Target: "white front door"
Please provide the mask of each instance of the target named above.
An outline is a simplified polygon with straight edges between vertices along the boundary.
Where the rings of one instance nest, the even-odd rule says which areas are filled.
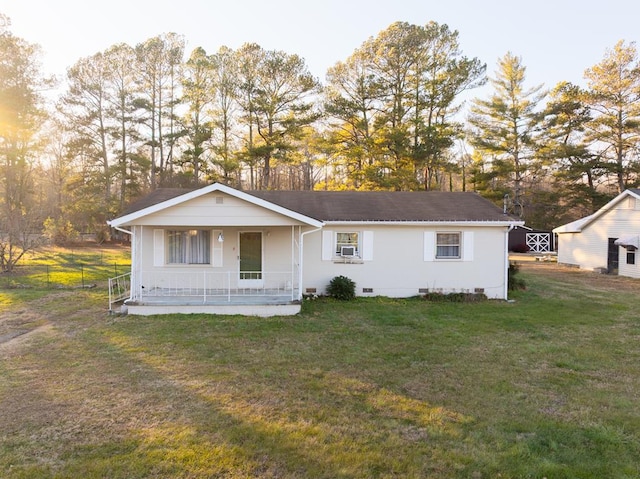
[[[262,255],[262,232],[239,232],[239,273],[238,286],[242,288],[259,288],[263,287]]]

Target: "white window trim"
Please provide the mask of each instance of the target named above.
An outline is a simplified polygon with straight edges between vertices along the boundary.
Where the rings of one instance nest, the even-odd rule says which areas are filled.
[[[374,232],[370,230],[344,230],[323,230],[322,235],[322,260],[325,261],[361,263],[365,261],[373,261]],[[357,248],[357,255],[352,257],[345,257],[337,253],[338,233],[357,233],[358,237]]]
[[[360,231],[348,230],[350,231],[336,231],[333,237],[334,243],[333,254],[334,258],[338,258],[341,259],[345,258],[338,251],[338,236],[344,234],[353,234],[357,235],[357,240],[355,243],[356,250],[356,254],[349,258],[362,259],[362,232]],[[354,243],[349,243],[350,246]]]
[[[474,231],[433,230],[424,232],[424,243],[423,260],[426,262],[457,262],[464,261],[466,262],[473,261],[474,257]],[[437,234],[441,233],[455,233],[460,235],[460,257],[437,257]]]
[[[435,246],[434,259],[438,261],[459,261],[463,259],[463,235],[461,231],[436,231],[434,235],[435,237]],[[457,245],[441,245],[444,246],[457,246],[458,250],[458,254],[454,256],[438,256],[438,235],[458,235],[458,241]]]

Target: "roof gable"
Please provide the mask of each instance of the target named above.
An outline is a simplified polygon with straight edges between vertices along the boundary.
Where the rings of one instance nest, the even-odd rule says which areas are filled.
[[[109,226],[116,227],[134,224],[142,218],[166,210],[175,206],[181,205],[214,192],[221,192],[291,219],[316,227],[320,227],[322,223],[312,218],[307,217],[299,213],[265,201],[259,198],[218,183],[213,184],[196,190],[170,188],[166,189],[158,189],[134,203],[125,211],[123,215],[108,222]]]
[[[598,210],[592,214],[569,223],[560,226],[554,229],[553,232],[558,234],[569,233],[579,233],[586,227],[608,212],[615,208],[616,206],[626,198],[633,197],[640,201],[640,189],[627,189],[614,198]]]

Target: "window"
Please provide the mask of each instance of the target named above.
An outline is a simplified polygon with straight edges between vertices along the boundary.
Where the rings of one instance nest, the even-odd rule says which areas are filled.
[[[626,264],[631,265],[635,265],[636,251],[636,249],[632,247],[628,247],[627,249],[626,260]]]
[[[437,233],[436,238],[436,258],[441,259],[459,259],[461,256],[461,234],[457,232],[448,232],[446,233]]]
[[[167,232],[168,254],[168,264],[210,264],[210,231],[206,230],[171,230]]]
[[[336,235],[336,245],[335,252],[336,256],[359,256],[359,233],[355,232],[337,232]]]

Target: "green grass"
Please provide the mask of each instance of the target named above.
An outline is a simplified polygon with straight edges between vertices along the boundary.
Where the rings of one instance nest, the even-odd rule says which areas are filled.
[[[417,299],[396,300],[373,298],[344,302],[323,299],[305,302],[301,316],[262,318],[204,316],[108,317],[103,291],[8,291],[0,305],[0,319],[20,311],[43,317],[48,325],[17,343],[0,345],[0,477],[7,478],[307,478],[638,478],[640,474],[640,320],[636,315],[637,289],[605,289],[522,269],[529,288],[514,294],[515,302],[430,303]]]
[[[0,287],[5,289],[52,288],[89,287],[105,281],[110,277],[115,277],[130,270],[130,257],[128,249],[114,246],[80,245],[74,248],[49,247],[30,252],[16,265],[14,272],[10,273],[4,273],[0,278]]]

